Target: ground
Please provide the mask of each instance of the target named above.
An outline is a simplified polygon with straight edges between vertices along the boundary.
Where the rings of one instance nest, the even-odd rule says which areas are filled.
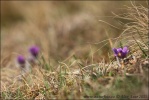
[[[148,54],[148,14],[147,1],[138,1],[134,2],[126,1],[93,1],[95,2],[87,1],[72,1],[74,2],[48,1],[32,2],[24,1],[20,2],[16,1],[2,1],[1,18],[1,99],[44,99],[54,98],[59,99],[83,99],[87,98],[112,99],[110,98],[119,99],[130,99],[134,98],[138,99],[143,98],[148,99],[148,67],[149,63]],[[40,53],[34,64],[28,63],[25,68],[30,68],[30,70],[22,75],[22,70],[17,60],[18,55],[22,55],[27,59],[31,56],[29,52],[29,48],[34,45],[38,46],[40,49]],[[113,53],[112,48],[123,47],[127,45],[130,51],[126,57],[120,61],[120,66]]]

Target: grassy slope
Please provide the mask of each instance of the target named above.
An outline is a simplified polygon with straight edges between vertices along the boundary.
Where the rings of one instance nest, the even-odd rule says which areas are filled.
[[[38,43],[44,48],[39,58],[39,63],[32,66],[32,72],[25,75],[25,77],[22,77],[22,80],[18,80],[18,77],[15,77],[20,73],[18,69],[11,67],[14,64],[8,63],[10,67],[2,68],[2,77],[3,81],[1,81],[1,98],[4,99],[15,98],[15,99],[19,98],[23,99],[32,98],[50,98],[67,99],[65,98],[72,99],[78,99],[86,97],[96,96],[101,97],[105,95],[108,97],[109,96],[123,95],[123,97],[130,95],[147,95],[147,91],[148,85],[147,87],[148,78],[147,80],[148,66],[149,62],[148,61],[148,56],[147,52],[148,50],[147,46],[148,40],[147,33],[148,35],[148,25],[147,8],[140,6],[135,6],[133,3],[132,7],[128,7],[128,14],[119,16],[120,15],[116,15],[116,18],[120,18],[128,21],[128,23],[124,23],[124,30],[120,36],[116,40],[112,41],[111,47],[118,47],[121,42],[123,46],[124,45],[128,45],[131,51],[128,57],[130,60],[132,54],[136,58],[128,61],[127,61],[119,68],[116,61],[115,61],[114,57],[108,57],[109,61],[108,63],[103,60],[99,59],[100,63],[97,59],[98,64],[93,58],[94,56],[91,51],[88,64],[84,59],[80,59],[79,57],[74,55],[70,55],[66,60],[57,62],[59,64],[54,64],[45,60],[47,59],[44,53],[49,51],[45,51],[46,47],[44,46],[47,41],[42,40],[43,44]],[[15,73],[12,75],[6,75],[10,73]],[[9,84],[2,84],[6,81]],[[8,78],[4,77],[5,75],[10,77]],[[21,50],[21,47],[16,48]],[[127,35],[131,33],[133,35]],[[14,77],[14,79],[10,79]],[[81,50],[82,48],[78,49]],[[109,42],[109,40],[106,41]]]

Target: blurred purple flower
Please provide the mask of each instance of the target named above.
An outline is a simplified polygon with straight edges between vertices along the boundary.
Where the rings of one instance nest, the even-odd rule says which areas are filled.
[[[128,52],[129,52],[128,47],[124,46],[126,47],[120,48],[115,49],[117,48],[113,48],[114,55],[118,57],[123,59],[124,58],[127,56]]]
[[[40,50],[39,47],[35,46],[32,46],[29,50],[32,56],[36,58],[37,58],[38,55]]]
[[[17,60],[20,65],[24,65],[25,63],[25,58],[21,55],[19,55],[17,59]]]

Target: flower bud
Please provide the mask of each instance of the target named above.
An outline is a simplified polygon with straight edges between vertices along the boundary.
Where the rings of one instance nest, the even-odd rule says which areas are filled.
[[[40,50],[39,47],[35,46],[32,46],[29,50],[29,51],[34,58],[37,58]]]

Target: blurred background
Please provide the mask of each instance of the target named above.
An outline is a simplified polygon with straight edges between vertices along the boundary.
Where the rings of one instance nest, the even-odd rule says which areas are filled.
[[[44,55],[46,59],[50,59],[51,62],[56,63],[56,61],[62,61],[73,54],[77,57],[90,63],[90,57],[93,57],[93,60],[97,62],[104,58],[108,62],[108,52],[111,52],[111,48],[108,40],[100,44],[99,42],[109,38],[114,38],[118,36],[122,32],[123,26],[120,22],[126,23],[121,20],[114,17],[113,13],[117,14],[121,14],[127,12],[125,6],[131,6],[131,1],[1,1],[1,51],[2,67],[6,67],[5,66],[9,60],[10,61],[16,57],[16,55],[20,54],[24,55],[28,55],[27,49],[32,45],[38,45],[41,49],[42,54]],[[146,6],[146,1],[136,1],[136,4],[141,4]],[[116,28],[112,27],[111,25],[118,27]],[[107,23],[112,24],[110,25],[106,24]],[[104,47],[100,49],[103,45]]]

